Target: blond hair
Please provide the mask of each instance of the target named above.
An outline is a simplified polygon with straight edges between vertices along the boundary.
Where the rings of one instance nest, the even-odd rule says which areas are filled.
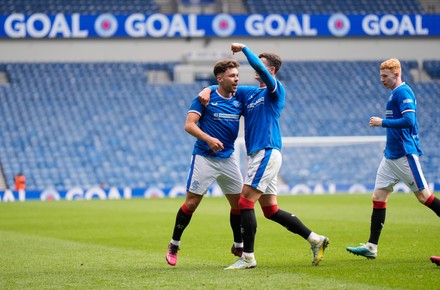
[[[401,66],[400,61],[396,58],[391,58],[381,63],[380,68],[381,70],[388,69],[393,73],[397,73],[401,74]]]

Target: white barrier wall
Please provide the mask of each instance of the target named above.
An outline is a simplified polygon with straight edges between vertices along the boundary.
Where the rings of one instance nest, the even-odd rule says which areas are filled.
[[[262,52],[276,52],[285,60],[379,60],[391,57],[421,61],[425,59],[440,59],[440,38],[417,37],[411,38],[370,38],[366,39],[356,38],[257,38],[245,37],[247,38],[185,39],[123,39],[111,40],[105,39],[77,40],[67,39],[39,40],[28,39],[12,40],[0,40],[0,62],[41,62],[116,61],[132,61],[155,62],[182,61],[185,55],[198,51],[229,52],[230,42],[242,42],[248,45],[257,53]],[[242,59],[243,55],[237,55],[238,60]]]

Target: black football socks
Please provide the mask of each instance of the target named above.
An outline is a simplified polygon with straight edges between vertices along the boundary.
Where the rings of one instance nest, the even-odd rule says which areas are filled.
[[[371,215],[370,233],[370,237],[368,242],[377,245],[379,240],[380,234],[385,222],[386,212],[386,208],[373,208],[372,217]]]

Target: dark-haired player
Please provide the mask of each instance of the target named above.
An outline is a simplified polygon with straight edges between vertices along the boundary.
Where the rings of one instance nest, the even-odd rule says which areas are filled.
[[[166,256],[167,263],[174,267],[177,262],[177,254],[179,249],[181,237],[208,188],[216,181],[230,203],[230,223],[233,231],[234,241],[232,251],[234,255],[241,256],[243,246],[240,225],[241,219],[238,204],[239,196],[243,184],[243,180],[237,160],[234,154],[234,143],[238,135],[240,118],[243,109],[242,104],[235,95],[239,80],[238,70],[239,64],[235,59],[227,59],[216,62],[213,71],[218,83],[218,89],[211,94],[212,103],[205,107],[201,103],[198,97],[194,99],[189,109],[185,125],[185,130],[197,139],[194,146],[187,182],[187,191],[185,200],[177,213],[173,232]]]
[[[242,233],[244,245],[243,254],[238,261],[225,269],[227,270],[253,268],[257,265],[254,255],[254,247],[257,224],[254,208],[255,202],[259,202],[265,217],[280,224],[292,232],[301,236],[310,243],[313,254],[312,266],[318,265],[329,242],[329,238],[314,233],[299,220],[295,215],[278,208],[277,197],[277,178],[282,162],[281,148],[282,144],[279,120],[285,101],[285,89],[276,76],[282,64],[282,60],[278,55],[271,53],[263,53],[258,56],[242,43],[233,43],[231,47],[232,53],[243,52],[256,72],[256,78],[259,82],[259,86],[239,86],[236,95],[244,102],[245,136],[245,140],[248,158],[247,169],[243,190],[240,197],[239,204],[241,215]],[[203,94],[207,93],[204,89]],[[205,100],[204,96],[200,96]]]

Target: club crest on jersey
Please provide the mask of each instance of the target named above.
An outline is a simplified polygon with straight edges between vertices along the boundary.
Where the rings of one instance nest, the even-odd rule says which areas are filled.
[[[239,101],[235,100],[233,103],[233,105],[235,108],[239,108],[241,103]]]

